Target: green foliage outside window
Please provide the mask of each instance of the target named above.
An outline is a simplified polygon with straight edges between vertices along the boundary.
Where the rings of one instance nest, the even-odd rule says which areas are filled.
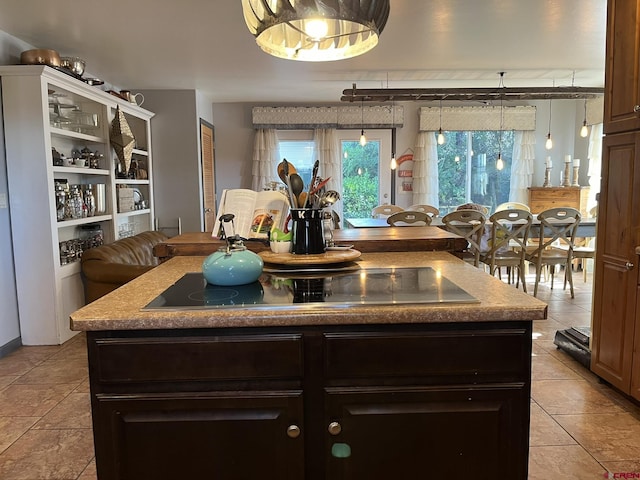
[[[343,187],[342,198],[344,218],[365,218],[371,216],[371,210],[379,204],[378,194],[379,190],[379,169],[380,141],[369,141],[364,147],[355,141],[343,141],[342,145]]]

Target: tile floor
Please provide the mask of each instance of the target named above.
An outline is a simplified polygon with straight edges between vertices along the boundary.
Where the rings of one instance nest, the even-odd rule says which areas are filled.
[[[557,284],[553,292],[545,285],[541,285],[538,297],[549,304],[549,320],[535,322],[533,348],[530,467],[529,480],[589,480],[605,478],[640,478],[640,408],[602,383],[591,373],[555,346],[552,341],[556,330],[572,326],[590,325],[591,283],[582,283],[582,275],[575,275],[576,295],[574,299]],[[81,334],[61,346],[23,347],[0,360],[0,480],[96,480],[93,449],[86,358],[86,342]]]

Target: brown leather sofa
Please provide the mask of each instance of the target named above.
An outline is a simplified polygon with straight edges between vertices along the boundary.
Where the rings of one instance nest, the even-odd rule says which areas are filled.
[[[147,231],[134,236],[121,239],[109,244],[86,250],[82,256],[81,263],[86,303],[91,302],[114,290],[158,265],[158,260],[153,253],[153,247],[168,238],[164,233],[153,231]]]

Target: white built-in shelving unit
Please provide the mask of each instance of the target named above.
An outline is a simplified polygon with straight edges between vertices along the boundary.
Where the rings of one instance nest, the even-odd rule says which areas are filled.
[[[3,112],[2,116],[5,138],[10,210],[22,344],[29,345],[61,344],[74,335],[69,326],[69,314],[85,304],[79,257],[72,261],[61,253],[61,243],[81,237],[84,225],[102,232],[105,244],[124,236],[152,229],[154,224],[150,121],[152,113],[62,72],[46,66],[19,66],[0,67]],[[110,141],[110,128],[118,106],[124,114],[136,141],[132,159],[147,173],[141,178],[117,178],[116,169],[119,162]],[[101,205],[94,215],[59,219],[55,184],[64,180],[83,189],[99,188]],[[100,159],[94,166],[54,165],[52,153],[53,149],[69,158],[73,151],[90,150]],[[132,188],[135,193],[135,210],[119,212],[117,191],[121,186]]]

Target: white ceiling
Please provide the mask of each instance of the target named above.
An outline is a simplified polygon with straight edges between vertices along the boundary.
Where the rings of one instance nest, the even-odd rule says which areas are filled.
[[[214,102],[338,102],[342,92],[354,83],[360,88],[386,88],[492,87],[499,84],[498,71],[505,71],[505,87],[577,85],[582,86],[604,86],[606,0],[391,0],[391,12],[378,46],[363,56],[337,62],[309,63],[277,59],[262,52],[244,25],[240,0],[2,0],[0,7],[0,29],[39,48],[54,48],[64,55],[76,55],[86,59],[88,73],[126,89],[198,89]]]

